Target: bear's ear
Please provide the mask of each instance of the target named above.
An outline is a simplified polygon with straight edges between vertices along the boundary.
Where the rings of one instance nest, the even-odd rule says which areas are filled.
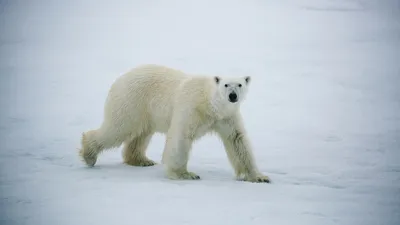
[[[216,76],[215,75],[214,79],[217,84],[219,84],[219,83],[221,79],[220,77]]]
[[[250,80],[251,82],[251,77],[250,76],[246,76],[245,78],[246,84],[249,84]]]

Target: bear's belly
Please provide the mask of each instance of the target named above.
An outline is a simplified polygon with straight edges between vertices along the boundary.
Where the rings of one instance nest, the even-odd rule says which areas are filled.
[[[155,132],[162,133],[167,133],[171,122],[172,116],[173,107],[168,104],[166,104],[162,102],[152,101],[150,105],[150,112],[151,116],[152,128]]]
[[[170,120],[169,120],[166,118],[155,118],[153,123],[153,127],[155,132],[162,133],[166,134],[168,131],[170,124]]]

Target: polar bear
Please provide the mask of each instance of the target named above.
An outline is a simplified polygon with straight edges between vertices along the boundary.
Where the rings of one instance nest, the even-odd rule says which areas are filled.
[[[245,98],[251,80],[250,76],[242,77],[230,77],[195,75],[189,75],[181,71],[160,65],[146,64],[137,67],[119,77],[111,86],[105,104],[103,122],[99,129],[87,131],[82,134],[80,154],[87,165],[91,167],[95,165],[99,153],[106,149],[118,147],[123,144],[123,157],[124,163],[135,166],[152,166],[157,164],[146,156],[146,150],[152,136],[156,132],[166,134],[166,141],[161,161],[165,168],[165,174],[170,179],[186,179],[193,180],[200,179],[200,176],[187,170],[187,165],[193,142],[211,132],[217,134],[222,141],[231,164],[234,169],[237,179],[252,182],[270,182],[269,178],[258,171],[247,134],[244,127],[239,109],[241,104]]]

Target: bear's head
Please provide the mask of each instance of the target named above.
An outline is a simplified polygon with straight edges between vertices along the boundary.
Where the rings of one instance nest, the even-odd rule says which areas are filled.
[[[218,87],[218,92],[223,100],[225,100],[233,104],[240,103],[245,99],[250,81],[251,80],[250,76],[241,77],[237,78],[232,77],[224,78],[215,75],[214,80]]]

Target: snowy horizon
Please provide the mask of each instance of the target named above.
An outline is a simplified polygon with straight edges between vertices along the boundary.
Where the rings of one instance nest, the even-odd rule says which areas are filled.
[[[13,225],[144,224],[180,225],[237,224],[375,225],[400,225],[400,3],[396,0],[364,0],[200,1],[88,0],[54,1],[50,0],[22,1],[0,1],[0,224]],[[121,147],[101,154],[95,167],[88,169],[77,155],[82,132],[100,127],[103,116],[103,106],[110,86],[117,77],[134,67],[147,63],[156,63],[191,73],[214,75],[252,76],[247,98],[241,110],[259,169],[273,180],[270,184],[236,181],[222,145],[216,136],[206,136],[194,145],[188,168],[200,175],[201,181],[171,181],[165,177],[161,165],[143,168],[122,164]],[[165,138],[162,134],[156,135],[151,142],[146,155],[160,163]]]

